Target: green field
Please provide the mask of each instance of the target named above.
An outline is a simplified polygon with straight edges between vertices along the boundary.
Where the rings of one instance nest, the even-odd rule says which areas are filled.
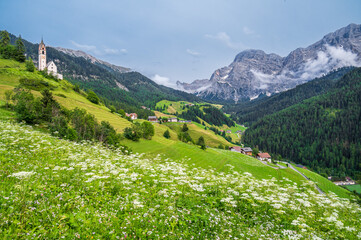
[[[313,172],[306,169],[296,167],[297,169],[298,170],[308,177],[308,178],[316,183],[320,189],[326,193],[332,192],[338,195],[338,196],[347,198],[350,197],[350,192],[345,189],[340,187],[336,185],[332,182],[325,178]]]
[[[315,193],[313,186],[302,180],[295,172],[275,170],[262,164],[256,160],[238,153],[214,149],[201,151],[194,146],[178,142],[173,146],[167,148],[154,141],[142,141],[138,144],[132,143],[135,150],[150,152],[145,154],[122,155],[120,151],[107,149],[96,143],[77,143],[58,139],[47,134],[36,131],[31,127],[0,120],[0,127],[0,217],[0,239],[26,239],[30,237],[36,239],[123,239],[127,238],[142,239],[190,239],[195,237],[201,239],[290,239],[290,235],[299,239],[311,239],[317,237],[323,239],[354,239],[360,234],[361,207],[347,199],[342,199],[334,195],[323,196]],[[260,221],[267,226],[262,228]],[[157,155],[164,150],[164,155]]]
[[[350,191],[353,192],[351,191],[355,191],[359,194],[361,194],[361,185],[359,184],[355,184],[357,185],[351,185],[343,186],[346,188]]]

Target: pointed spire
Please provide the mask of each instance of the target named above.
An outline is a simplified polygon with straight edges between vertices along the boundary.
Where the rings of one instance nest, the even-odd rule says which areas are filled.
[[[43,39],[43,35],[41,39],[41,44],[44,44]]]

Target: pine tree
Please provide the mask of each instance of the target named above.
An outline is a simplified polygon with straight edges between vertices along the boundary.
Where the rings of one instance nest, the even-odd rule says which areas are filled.
[[[164,132],[163,136],[168,139],[170,138],[170,133],[168,129]]]
[[[16,45],[15,45],[17,52],[15,58],[16,60],[20,62],[24,62],[26,58],[25,57],[25,46],[21,38],[21,35],[19,35],[18,39],[16,41]]]
[[[5,30],[3,31],[1,31],[0,34],[1,39],[0,41],[0,45],[1,47],[5,47],[5,46],[9,45],[10,41],[10,38],[9,33]]]

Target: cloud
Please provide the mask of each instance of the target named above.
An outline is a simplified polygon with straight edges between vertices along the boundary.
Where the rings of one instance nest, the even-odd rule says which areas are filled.
[[[220,32],[215,35],[207,34],[204,36],[209,39],[214,39],[222,42],[227,46],[230,48],[238,50],[244,49],[246,48],[244,44],[240,42],[234,42],[227,33],[223,32]]]
[[[178,88],[176,84],[170,81],[171,80],[167,77],[158,75],[159,74],[155,74],[151,79],[158,84],[161,85],[169,87],[176,89]]]
[[[93,53],[99,55],[112,55],[123,54],[127,54],[127,49],[115,49],[102,46],[102,48],[97,48],[97,47],[93,45],[81,44],[71,40],[70,42],[77,48],[84,51],[89,53]]]
[[[70,42],[76,47],[81,49],[85,51],[90,51],[94,52],[98,50],[97,49],[96,46],[92,45],[90,45],[80,44],[72,40]]]
[[[196,57],[200,55],[200,53],[190,49],[187,49],[186,52],[192,56]]]
[[[357,54],[350,52],[352,51],[347,51],[342,47],[336,47],[328,45],[325,45],[325,50],[317,52],[317,56],[315,59],[311,59],[306,62],[303,69],[304,73],[301,75],[301,79],[306,80],[321,76],[322,74],[326,74],[332,70],[335,69],[348,66],[353,66],[360,67],[361,63],[358,59]]]
[[[128,52],[127,49],[122,49],[118,50],[120,49],[105,48],[104,49],[104,53],[107,54],[114,54],[112,55],[121,54],[126,54]]]
[[[243,28],[243,32],[247,35],[251,35],[255,33],[254,31],[250,29],[246,26],[244,27]]]

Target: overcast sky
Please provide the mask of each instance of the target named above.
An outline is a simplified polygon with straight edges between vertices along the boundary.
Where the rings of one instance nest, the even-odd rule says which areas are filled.
[[[319,40],[326,34],[352,23],[361,24],[361,0],[319,0],[251,0],[247,1],[235,0],[55,0],[0,0],[0,30],[5,29],[16,35],[21,34],[23,38],[35,43],[40,41],[42,35],[46,45],[82,50],[96,57],[114,64],[132,68],[161,83],[171,85],[178,81],[189,82],[196,79],[209,78],[216,69],[230,64],[238,53],[246,49],[261,49],[268,53],[272,52],[284,56],[296,48],[305,47]]]

